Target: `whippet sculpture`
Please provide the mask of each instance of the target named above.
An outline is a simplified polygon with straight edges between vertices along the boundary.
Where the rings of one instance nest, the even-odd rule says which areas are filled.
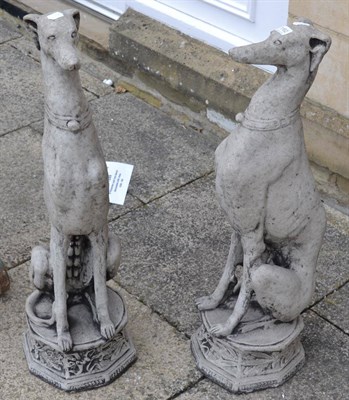
[[[28,299],[26,308],[30,330],[26,341],[28,364],[32,361],[30,354],[36,346],[29,340],[42,334],[40,330],[46,327],[46,333],[55,330],[54,338],[45,337],[46,343],[51,339],[53,348],[60,352],[67,353],[84,349],[104,352],[105,347],[121,339],[130,346],[122,331],[127,320],[122,300],[118,294],[107,288],[105,281],[115,275],[120,262],[120,240],[108,230],[107,217],[109,208],[107,167],[92,119],[92,114],[82,89],[79,74],[80,63],[77,46],[80,15],[78,10],[66,10],[41,16],[33,14],[25,16],[24,20],[35,34],[37,46],[40,51],[45,93],[45,119],[42,145],[44,165],[44,197],[51,224],[50,247],[38,246],[32,250],[31,271],[33,282],[37,289]],[[70,390],[97,386],[105,383],[113,377],[104,375],[99,380],[88,376],[78,382],[73,379],[69,382],[42,372],[41,376],[64,389]],[[75,325],[76,343],[72,335],[68,315],[69,307],[84,305],[90,309],[91,326],[78,330]],[[41,303],[46,303],[51,299],[52,311],[44,317],[39,313]],[[78,316],[71,311],[71,321],[76,321]],[[116,364],[113,368],[121,371],[124,367]],[[129,362],[135,353],[131,348]],[[117,351],[112,362],[118,361]],[[96,340],[91,342],[92,330]],[[104,349],[97,349],[102,342]]]
[[[273,76],[257,90],[245,112],[236,116],[238,126],[216,149],[216,189],[218,200],[233,228],[230,250],[222,277],[213,293],[197,300],[197,306],[207,320],[211,310],[218,309],[226,298],[231,282],[235,285],[234,291],[239,293],[232,309],[221,318],[213,319],[206,327],[206,331],[214,342],[214,337],[229,338],[238,336],[245,317],[250,308],[251,298],[263,311],[264,317],[269,315],[277,321],[288,322],[295,321],[300,314],[310,303],[314,291],[316,264],[326,225],[325,213],[317,192],[306,154],[301,117],[299,109],[302,101],[314,81],[320,62],[330,47],[331,41],[329,37],[316,29],[310,21],[305,19],[294,23],[291,27],[286,26],[272,31],[268,39],[262,42],[232,49],[229,54],[237,62],[252,64],[276,65],[277,70]],[[250,391],[259,386],[250,386],[234,381],[230,389],[234,391]],[[236,273],[237,266],[242,266],[242,276],[237,280]],[[273,384],[279,384],[283,378],[278,375]]]

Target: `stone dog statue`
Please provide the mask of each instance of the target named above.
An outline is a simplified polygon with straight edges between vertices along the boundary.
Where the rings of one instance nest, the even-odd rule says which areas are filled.
[[[221,303],[227,291],[229,283],[235,281],[236,267],[243,264],[242,276],[239,282],[240,290],[233,312],[225,323],[214,324],[209,332],[216,337],[230,335],[247,311],[253,292],[260,306],[278,320],[286,322],[295,319],[310,303],[314,290],[316,264],[326,225],[325,216],[309,165],[305,149],[302,124],[299,109],[302,101],[314,81],[320,62],[330,47],[331,41],[329,37],[316,29],[310,21],[305,20],[293,23],[291,28],[286,26],[271,32],[269,38],[262,42],[232,49],[229,53],[234,60],[244,63],[276,65],[277,71],[254,95],[246,111],[237,115],[238,126],[216,149],[216,190],[219,202],[233,228],[230,250],[223,274],[213,294],[196,300],[199,310],[212,310]]]
[[[107,217],[109,204],[108,197],[108,178],[106,164],[93,122],[91,112],[81,86],[79,74],[80,63],[77,50],[78,32],[80,17],[78,10],[68,10],[42,16],[31,14],[24,17],[25,21],[36,36],[38,47],[40,51],[45,93],[45,120],[42,146],[44,165],[44,196],[51,224],[50,249],[40,246],[33,248],[31,266],[34,285],[39,289],[27,299],[27,316],[36,319],[31,308],[40,291],[54,291],[54,302],[51,319],[42,323],[51,324],[56,323],[57,341],[62,351],[68,352],[73,346],[67,318],[67,295],[82,292],[87,288],[92,289],[86,293],[94,310],[94,320],[99,323],[101,335],[108,340],[115,335],[115,328],[109,316],[106,280],[114,275],[120,262],[120,245],[117,237],[108,232]]]

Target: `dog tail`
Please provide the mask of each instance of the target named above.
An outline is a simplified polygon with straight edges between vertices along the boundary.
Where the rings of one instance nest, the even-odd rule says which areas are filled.
[[[77,278],[80,276],[81,270],[81,265],[82,236],[71,236],[70,240],[70,244],[67,253],[67,278],[71,279],[72,278]]]

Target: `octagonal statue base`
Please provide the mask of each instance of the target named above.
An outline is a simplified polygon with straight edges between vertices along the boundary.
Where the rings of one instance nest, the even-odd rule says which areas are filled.
[[[125,329],[127,317],[123,300],[117,292],[108,287],[109,313],[117,332],[115,336],[109,340],[104,339],[100,334],[98,324],[93,321],[93,312],[91,307],[85,300],[82,293],[74,297],[68,305],[68,318],[72,339],[74,344],[72,350],[66,353],[61,351],[57,344],[57,338],[55,324],[51,326],[43,326],[36,321],[37,316],[43,320],[48,320],[52,311],[52,299],[47,293],[33,293],[36,299],[33,309],[35,316],[35,322],[28,317],[28,329],[24,336],[24,348],[27,361],[30,372],[47,382],[65,391],[74,391],[90,389],[106,385],[114,380],[128,368],[136,359],[136,352],[134,346]]]
[[[234,393],[249,392],[281,385],[302,367],[305,359],[303,347],[300,342],[299,335],[304,326],[301,316],[289,323],[282,323],[265,314],[256,302],[252,301],[248,311],[233,333],[226,337],[216,337],[209,334],[209,329],[215,324],[225,322],[231,314],[236,298],[234,298],[215,309],[201,312],[203,324],[192,337],[191,342],[192,351],[198,368],[204,375],[226,389]]]

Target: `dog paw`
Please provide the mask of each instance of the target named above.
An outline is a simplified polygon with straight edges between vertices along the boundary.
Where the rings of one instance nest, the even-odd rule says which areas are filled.
[[[200,311],[209,310],[216,308],[219,304],[219,300],[216,299],[212,296],[205,296],[198,298],[195,302],[197,307]]]
[[[67,352],[70,351],[73,345],[72,339],[70,334],[69,332],[65,332],[58,335],[58,344],[61,349],[63,352]]]
[[[209,333],[214,336],[219,337],[223,337],[227,336],[232,333],[232,328],[226,324],[215,324],[209,329]]]
[[[109,320],[108,322],[101,323],[100,328],[101,334],[105,339],[109,340],[113,338],[115,334],[115,328],[113,323]]]

